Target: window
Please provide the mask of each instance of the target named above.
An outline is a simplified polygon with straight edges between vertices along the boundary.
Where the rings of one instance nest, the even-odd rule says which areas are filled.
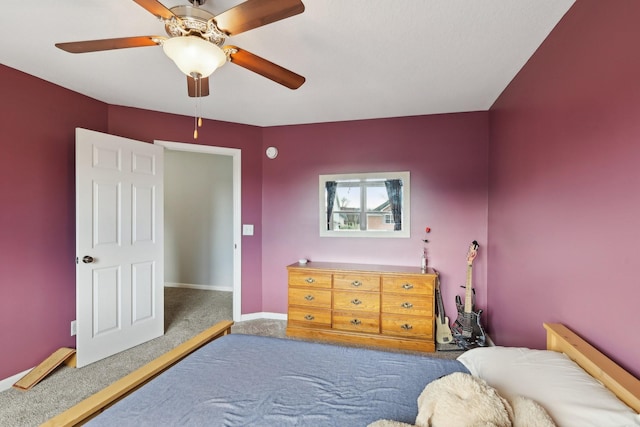
[[[321,175],[319,188],[320,200],[320,236],[360,237],[409,237],[409,172],[396,172],[394,173],[377,173],[334,175]]]

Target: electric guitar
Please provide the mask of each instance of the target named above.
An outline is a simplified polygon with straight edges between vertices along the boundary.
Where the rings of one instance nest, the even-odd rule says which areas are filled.
[[[467,349],[479,346],[486,346],[486,337],[483,329],[480,323],[480,317],[482,310],[475,311],[473,298],[472,277],[472,264],[477,255],[479,244],[475,240],[471,243],[467,257],[467,272],[465,290],[465,302],[463,306],[459,295],[456,296],[456,303],[458,316],[452,328],[453,334],[459,346]]]
[[[440,291],[440,284],[439,273],[436,277],[436,285],[435,294],[437,306],[438,313],[438,317],[436,321],[436,342],[440,344],[448,344],[453,342],[453,338],[451,330],[449,326],[449,318],[445,316],[445,313],[442,298]]]

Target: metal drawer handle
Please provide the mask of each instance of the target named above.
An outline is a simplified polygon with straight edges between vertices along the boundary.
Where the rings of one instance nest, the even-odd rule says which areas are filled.
[[[355,299],[350,302],[355,305],[359,305],[362,304],[362,301],[358,299]]]
[[[308,295],[304,297],[307,301],[311,301],[314,300],[314,296],[312,295]]]
[[[402,287],[403,289],[408,290],[413,289],[414,286],[413,285],[409,283],[405,283]]]
[[[313,315],[307,314],[304,318],[309,321],[311,321],[315,319],[315,317]]]
[[[411,309],[413,306],[413,304],[409,302],[405,302],[401,304],[401,307],[407,309]]]
[[[310,284],[314,283],[315,281],[316,280],[311,277],[308,278],[304,280],[306,281],[306,282]]]
[[[361,324],[362,323],[359,319],[355,318],[357,319],[353,319],[349,322],[353,325],[357,326]]]
[[[352,282],[351,285],[355,287],[359,287],[362,286],[363,283],[360,281],[356,280]]]
[[[402,329],[407,331],[412,329],[413,328],[412,325],[408,324],[403,324],[401,327]]]

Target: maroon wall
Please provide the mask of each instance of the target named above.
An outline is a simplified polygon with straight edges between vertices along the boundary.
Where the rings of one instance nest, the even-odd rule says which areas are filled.
[[[0,213],[0,255],[0,341],[5,349],[0,356],[0,380],[35,366],[60,346],[75,346],[75,339],[70,336],[70,323],[75,317],[75,201],[74,162],[75,128],[81,127],[149,142],[155,139],[192,143],[193,118],[108,105],[4,66],[0,66],[0,88],[4,98],[0,108],[2,154],[0,158],[0,195],[2,202]],[[257,224],[261,223],[261,129],[251,126],[205,120],[198,143],[242,149],[242,222]],[[243,295],[242,313],[261,312],[261,236],[243,237]]]
[[[285,266],[303,257],[318,261],[334,261],[419,266],[426,226],[431,227],[429,247],[430,263],[442,273],[443,293],[449,314],[455,318],[454,294],[462,293],[458,286],[465,284],[467,250],[473,239],[485,245],[487,233],[487,178],[488,112],[467,113],[397,118],[265,128],[263,148],[272,145],[279,149],[279,156],[272,161],[264,157],[263,176],[263,276],[263,311],[287,313],[287,279]],[[319,236],[319,210],[318,181],[321,174],[407,171],[411,172],[411,238],[352,238]],[[474,266],[475,285],[478,289],[478,303],[484,307],[486,303],[486,256],[482,250]]]
[[[464,260],[470,240],[478,239],[482,248],[473,268],[479,305],[488,309],[486,319],[493,338],[503,345],[544,346],[543,321],[563,321],[639,376],[640,342],[635,336],[636,312],[640,293],[635,272],[637,243],[640,239],[640,175],[637,171],[640,154],[640,56],[638,52],[640,3],[635,0],[608,1],[579,0],[488,112],[265,128],[211,121],[201,130],[199,144],[242,148],[242,222],[256,225],[256,235],[243,238],[243,312],[286,312],[286,265],[304,256],[316,260],[418,265],[423,227],[431,226],[430,262],[442,272],[447,311],[453,316],[453,296],[464,282]],[[68,323],[75,317],[74,216],[74,127],[82,127],[150,142],[157,139],[191,143],[192,118],[102,104],[102,103],[0,65],[1,110],[0,199],[0,342],[5,350],[0,354],[0,380],[34,366],[60,346],[73,345]],[[406,239],[319,238],[318,231],[318,174],[410,170],[412,173],[412,238]],[[276,145],[281,153],[274,161],[263,156],[265,147]]]
[[[637,333],[640,292],[637,275],[640,207],[640,175],[638,171],[640,154],[640,56],[638,52],[640,4],[637,0],[606,2],[595,0],[578,0],[490,110],[491,122],[489,206],[489,299],[492,310],[490,325],[495,341],[505,345],[545,346],[542,322],[563,322],[602,349],[636,375],[640,377],[640,340]]]
[[[0,105],[0,201],[0,342],[3,348],[0,354],[0,380],[37,365],[60,346],[75,346],[75,338],[70,336],[70,323],[75,317],[75,195],[74,166],[75,127],[81,127],[104,132],[107,128],[107,105],[92,99],[4,66],[0,65],[0,91],[2,98]]]

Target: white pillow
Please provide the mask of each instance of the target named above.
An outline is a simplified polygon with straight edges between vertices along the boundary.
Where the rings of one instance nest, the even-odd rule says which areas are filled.
[[[496,346],[471,349],[457,358],[472,374],[483,379],[503,396],[510,400],[518,396],[525,396],[539,403],[550,415],[560,427],[578,426],[583,427],[640,427],[640,416],[564,354],[552,351],[505,347]]]

